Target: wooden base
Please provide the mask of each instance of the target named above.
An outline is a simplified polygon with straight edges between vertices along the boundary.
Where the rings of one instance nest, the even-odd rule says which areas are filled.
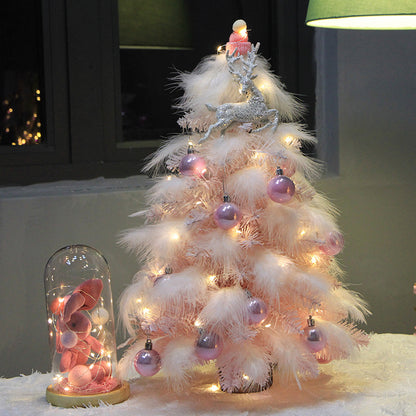
[[[129,398],[130,392],[129,384],[127,382],[123,382],[121,386],[118,388],[109,392],[105,393],[90,395],[61,394],[54,391],[52,385],[48,386],[46,393],[46,400],[50,403],[55,406],[67,408],[80,407],[99,406],[101,401],[107,404],[115,404],[123,402]]]

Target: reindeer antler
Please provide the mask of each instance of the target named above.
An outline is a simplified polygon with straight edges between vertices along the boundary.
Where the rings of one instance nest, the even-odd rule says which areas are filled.
[[[256,45],[256,46],[252,45],[251,49],[247,52],[247,58],[246,60],[242,60],[242,64],[246,71],[246,75],[251,79],[255,79],[258,75],[252,75],[253,72],[257,65],[256,63],[257,55],[260,45],[259,41]]]
[[[233,67],[233,65],[236,61],[241,60],[241,55],[236,55],[237,49],[234,49],[230,56],[228,49],[226,53],[226,58],[228,66],[230,73],[238,77],[242,77],[241,76],[240,72]]]

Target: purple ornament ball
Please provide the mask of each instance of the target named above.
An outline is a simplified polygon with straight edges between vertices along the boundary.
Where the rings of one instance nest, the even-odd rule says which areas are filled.
[[[306,326],[303,330],[304,332],[303,337],[306,344],[309,350],[313,353],[320,351],[325,347],[326,343],[326,337],[322,331],[318,327],[314,326]]]
[[[153,350],[141,349],[136,355],[134,361],[134,366],[137,372],[143,376],[152,376],[156,374],[160,370],[161,366],[161,357],[157,351]]]
[[[199,337],[196,343],[195,349],[195,353],[197,357],[201,359],[206,361],[216,359],[221,353],[223,349],[223,343],[221,339],[217,334],[213,333],[206,332],[202,332]]]
[[[68,331],[63,332],[60,339],[61,343],[64,348],[73,348],[78,342],[78,337],[76,333],[72,331],[68,330]]]
[[[217,225],[221,228],[225,230],[231,229],[238,224],[241,220],[242,214],[238,206],[230,202],[224,202],[217,208],[214,214],[214,219]]]
[[[295,192],[295,186],[292,180],[286,176],[282,175],[277,175],[270,180],[267,187],[267,192],[269,196],[274,202],[283,203],[288,202],[293,196]]]
[[[266,318],[268,313],[268,309],[267,306],[264,301],[258,298],[252,297],[249,300],[248,305],[249,325],[260,325]]]
[[[320,246],[320,250],[324,253],[328,255],[336,255],[340,252],[341,252],[344,246],[344,239],[341,233],[334,231],[329,233],[324,244]]]
[[[179,165],[179,169],[180,173],[186,176],[195,176],[202,177],[206,171],[206,165],[204,159],[198,156],[193,153],[189,153],[183,157]]]

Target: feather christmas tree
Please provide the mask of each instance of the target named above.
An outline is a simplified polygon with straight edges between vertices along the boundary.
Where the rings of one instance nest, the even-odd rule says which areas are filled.
[[[230,392],[251,392],[264,390],[272,384],[274,374],[283,382],[318,376],[318,364],[348,357],[353,350],[367,343],[367,336],[354,326],[354,322],[365,322],[366,305],[356,293],[349,291],[340,281],[341,272],[334,257],[343,248],[343,238],[336,223],[336,210],[310,183],[319,176],[320,164],[300,152],[302,143],[314,143],[315,139],[296,122],[302,108],[271,71],[266,60],[258,54],[259,44],[254,46],[248,40],[245,21],[236,21],[225,52],[207,58],[191,73],[179,74],[178,81],[185,93],[177,106],[184,114],[178,121],[185,132],[168,140],[145,166],[147,171],[158,171],[162,166],[172,173],[157,179],[147,195],[146,226],[125,231],[120,242],[137,255],[144,265],[120,299],[120,316],[131,338],[129,347],[119,365],[122,376],[132,364],[141,375],[150,376],[162,369],[170,386],[179,390],[191,382],[192,367],[215,359],[222,391]]]

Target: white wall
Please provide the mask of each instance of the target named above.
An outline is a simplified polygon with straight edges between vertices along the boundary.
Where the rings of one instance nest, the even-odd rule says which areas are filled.
[[[415,257],[415,176],[416,104],[416,32],[380,32],[340,31],[334,51],[320,62],[320,66],[329,64],[325,59],[336,59],[335,87],[326,94],[338,94],[337,104],[328,115],[338,125],[340,153],[339,157],[340,175],[322,180],[318,187],[331,198],[341,211],[340,223],[346,237],[346,247],[340,259],[347,273],[346,280],[367,299],[374,314],[368,321],[369,331],[411,333],[416,321],[416,314],[413,310],[416,298],[412,293]],[[139,177],[123,180],[97,181],[0,190],[0,309],[1,313],[0,376],[11,376],[36,370],[47,371],[49,366],[43,283],[43,270],[49,256],[64,245],[78,243],[90,245],[101,251],[109,262],[112,274],[113,294],[115,302],[138,268],[135,258],[116,245],[117,236],[121,230],[140,224],[140,220],[128,218],[129,214],[143,207],[143,186],[147,179]]]
[[[415,226],[416,198],[415,192],[416,108],[416,31],[338,31],[338,44],[332,55],[336,57],[338,91],[326,91],[332,100],[334,94],[338,94],[338,112],[333,113],[331,122],[338,121],[340,175],[322,180],[319,186],[335,203],[341,212],[340,223],[346,238],[346,246],[341,259],[347,273],[346,280],[368,300],[373,316],[368,319],[368,329],[377,332],[393,332],[412,333],[416,320],[416,314],[413,309],[416,304],[412,289],[415,280]],[[330,53],[322,64],[330,64]]]

